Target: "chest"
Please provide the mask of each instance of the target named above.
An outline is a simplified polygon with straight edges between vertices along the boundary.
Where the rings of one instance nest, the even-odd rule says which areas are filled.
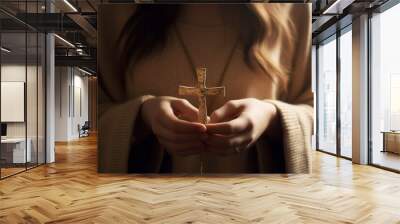
[[[269,77],[269,76],[259,69],[252,69],[245,63],[243,49],[239,44],[234,50],[231,57],[229,56],[232,51],[232,45],[234,45],[234,41],[232,38],[225,41],[227,42],[218,46],[211,40],[196,40],[188,43],[187,47],[194,66],[207,68],[207,72],[206,87],[226,86],[226,96],[212,96],[207,102],[210,109],[218,107],[229,100],[245,98],[273,99],[277,98],[279,91],[278,87]],[[178,95],[178,85],[193,86],[196,84],[197,80],[188,56],[176,38],[171,38],[167,45],[160,51],[144,59],[137,64],[128,75],[126,84],[126,88],[130,97],[132,98],[144,95],[166,96],[183,97]],[[193,97],[184,97],[196,105],[196,99]]]

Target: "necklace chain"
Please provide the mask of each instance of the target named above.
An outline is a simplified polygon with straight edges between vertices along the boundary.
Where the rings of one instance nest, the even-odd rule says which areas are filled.
[[[191,66],[193,76],[195,77],[195,81],[196,79],[196,67],[193,59],[189,51],[187,46],[183,40],[182,36],[179,30],[175,25],[174,27],[177,38],[182,48],[190,66]],[[224,80],[227,70],[232,60],[235,50],[237,47],[239,41],[239,37],[238,37],[235,42],[232,48],[229,53],[227,60],[224,65],[223,69],[221,73],[220,78],[217,83],[217,86],[221,86],[221,85]]]

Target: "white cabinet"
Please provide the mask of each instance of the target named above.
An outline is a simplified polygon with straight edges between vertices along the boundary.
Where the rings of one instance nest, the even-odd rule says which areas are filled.
[[[9,163],[20,163],[31,162],[32,160],[32,149],[32,140],[28,138],[25,142],[25,138],[8,138],[6,139],[2,139],[1,142],[2,152],[8,152],[7,154],[9,158],[5,158],[8,164]],[[25,148],[25,144],[27,144],[26,151]],[[12,156],[12,160],[11,162],[11,158]]]

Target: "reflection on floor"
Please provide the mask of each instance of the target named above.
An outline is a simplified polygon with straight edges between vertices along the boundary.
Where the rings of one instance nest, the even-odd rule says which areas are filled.
[[[2,165],[5,167],[1,168],[1,178],[4,178],[14,174],[16,174],[20,172],[24,171],[33,167],[37,166],[37,164],[35,163],[28,163],[25,167],[25,164],[21,164],[15,165],[16,164],[4,165],[4,164]]]
[[[56,144],[56,163],[42,166],[4,180],[0,181],[0,223],[154,223],[386,223],[399,223],[400,219],[400,193],[400,175],[370,166],[353,165],[350,161],[318,152],[313,152],[313,173],[300,175],[220,175],[216,176],[150,175],[98,174],[96,164],[97,159],[96,138],[91,137],[67,144]]]
[[[373,163],[381,166],[386,167],[400,171],[400,155],[398,154],[393,153],[389,152],[374,151],[373,158]]]
[[[1,177],[3,178],[17,173],[25,170],[25,166],[24,168],[1,168]]]

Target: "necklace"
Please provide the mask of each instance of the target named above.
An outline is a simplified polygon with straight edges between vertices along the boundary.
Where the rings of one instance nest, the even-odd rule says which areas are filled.
[[[197,78],[196,75],[196,67],[193,59],[189,51],[187,46],[184,41],[180,32],[178,28],[174,24],[174,29],[179,43],[190,66],[192,70],[192,74],[196,81]],[[217,86],[221,86],[222,82],[223,82],[228,68],[231,62],[240,39],[238,35],[234,43],[234,44],[229,53],[227,59],[225,63],[219,79],[217,83]]]
[[[194,61],[184,41],[181,34],[176,26],[174,26],[174,27],[178,41],[180,44],[185,55],[192,70],[192,73],[196,80],[197,79],[199,78],[197,73],[199,72],[194,63]],[[234,53],[235,50],[239,41],[239,35],[229,53],[228,57],[218,81],[217,86],[221,86],[221,85],[223,81],[227,70],[233,57]],[[205,110],[204,111],[200,109],[199,110],[204,112],[204,118],[207,117],[206,111],[205,99],[205,97],[203,100],[199,99],[200,103],[200,105],[205,105],[204,107],[200,106],[198,107],[200,108],[204,108]],[[200,173],[202,176],[203,172],[203,152],[200,152]],[[204,75],[204,80],[203,87],[205,87],[205,72]],[[207,123],[206,119],[201,122]]]

